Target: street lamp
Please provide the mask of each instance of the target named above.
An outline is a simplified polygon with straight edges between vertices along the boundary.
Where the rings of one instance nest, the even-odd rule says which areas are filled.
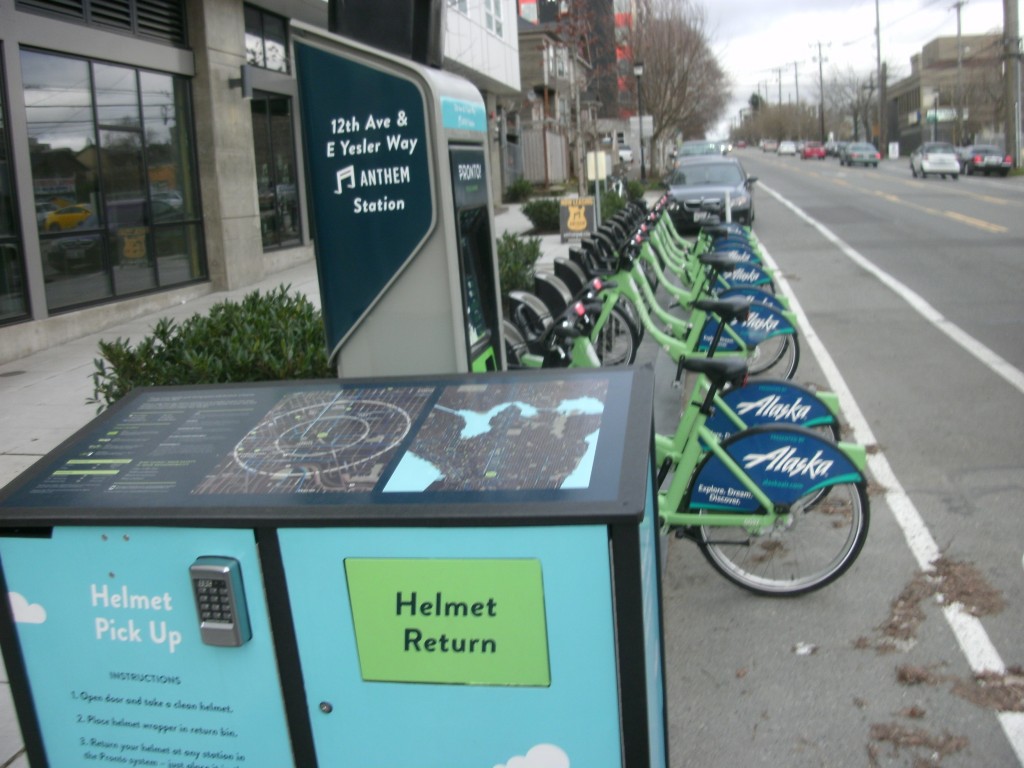
[[[641,92],[641,80],[644,69],[644,65],[642,61],[634,61],[633,70],[636,79],[638,104],[638,117],[640,148],[640,157],[641,161],[640,176],[642,181],[646,181],[646,172],[644,156],[643,131],[642,105]]]

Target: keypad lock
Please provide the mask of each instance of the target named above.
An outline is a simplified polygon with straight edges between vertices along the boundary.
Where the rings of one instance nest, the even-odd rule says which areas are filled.
[[[251,638],[251,633],[239,562],[235,558],[215,556],[204,556],[198,558],[190,567],[190,573],[202,640],[205,644],[223,647],[240,647]]]

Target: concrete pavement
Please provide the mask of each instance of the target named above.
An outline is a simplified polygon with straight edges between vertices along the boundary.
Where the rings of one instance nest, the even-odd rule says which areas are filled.
[[[5,486],[40,458],[54,449],[95,417],[97,407],[86,402],[93,393],[92,374],[100,340],[126,338],[136,343],[149,334],[154,324],[163,316],[181,320],[198,313],[205,313],[212,305],[225,300],[237,300],[256,289],[266,292],[284,284],[306,295],[319,307],[320,295],[315,263],[311,261],[269,277],[260,283],[237,291],[213,293],[183,303],[172,311],[162,310],[26,357],[0,365],[0,400],[3,404],[0,422],[0,487]],[[6,670],[0,665],[0,765],[4,768],[28,768],[21,735],[11,698]],[[495,236],[500,237],[504,232],[527,233],[532,226],[518,204],[499,207],[495,215]],[[569,244],[563,244],[559,235],[541,235],[541,265],[550,264],[556,256],[567,256]]]

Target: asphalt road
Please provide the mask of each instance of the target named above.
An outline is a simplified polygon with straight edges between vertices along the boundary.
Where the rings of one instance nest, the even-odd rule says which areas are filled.
[[[852,570],[826,589],[794,600],[752,597],[717,576],[691,543],[672,539],[668,544],[665,587],[666,643],[672,766],[1016,766],[1024,764],[1024,712],[1024,663],[1024,373],[1024,262],[1024,179],[912,180],[906,160],[884,161],[881,168],[841,168],[836,160],[804,161],[747,150],[735,153],[758,181],[755,231],[777,263],[806,318],[798,379],[841,392],[847,437],[871,444],[872,518],[868,543]],[[657,426],[667,432],[678,409],[670,394],[658,405]],[[921,568],[938,558],[938,567],[925,578]],[[657,375],[672,375],[661,355]]]

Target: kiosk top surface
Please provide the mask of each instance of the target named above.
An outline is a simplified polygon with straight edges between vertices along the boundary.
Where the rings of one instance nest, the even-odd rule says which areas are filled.
[[[64,524],[200,525],[204,526],[313,525],[561,524],[636,519],[642,515],[650,477],[653,371],[648,367],[578,371],[527,371],[490,374],[148,388],[136,390],[34,465],[0,493],[0,528],[45,527]]]

